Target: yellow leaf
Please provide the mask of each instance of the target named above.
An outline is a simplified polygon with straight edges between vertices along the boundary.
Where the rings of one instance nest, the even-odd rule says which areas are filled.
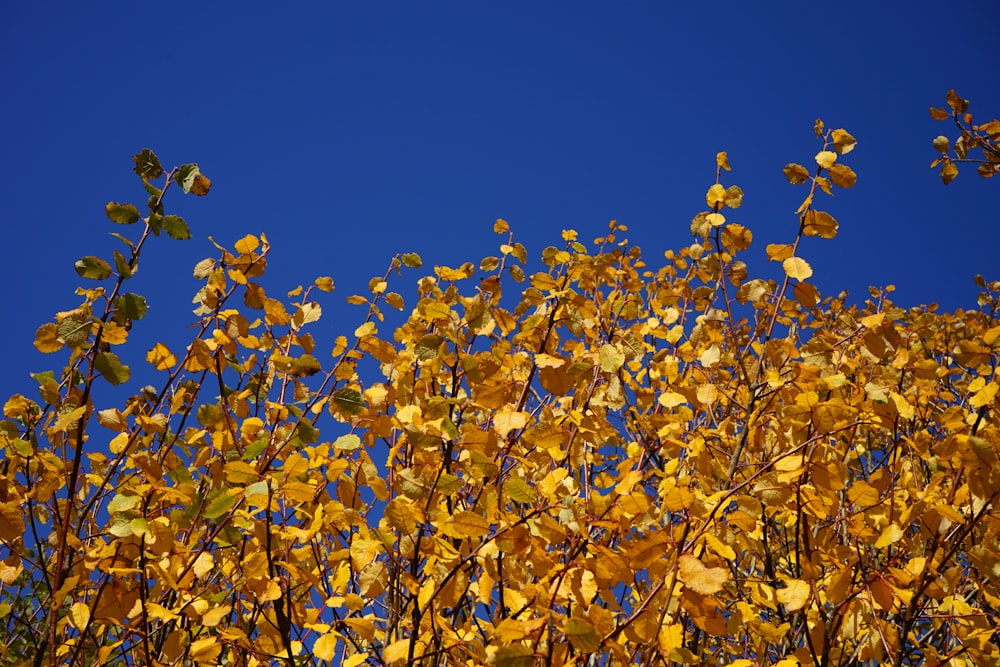
[[[837,153],[830,151],[821,151],[816,154],[815,159],[818,165],[826,170],[830,168],[835,164],[837,157]]]
[[[831,133],[835,151],[841,154],[846,154],[850,152],[855,148],[857,143],[855,138],[844,129],[836,129]]]
[[[809,209],[803,215],[803,233],[808,236],[818,236],[822,238],[833,238],[836,236],[839,226],[837,222],[832,216],[825,212]]]
[[[717,344],[713,344],[707,349],[703,351],[699,358],[701,364],[706,367],[714,366],[721,359],[721,351]]]
[[[866,482],[859,480],[853,482],[848,490],[848,499],[853,503],[862,507],[870,507],[876,505],[879,501],[879,495],[878,490]]]
[[[566,362],[566,360],[560,357],[550,355],[543,353],[539,353],[535,355],[535,363],[538,368],[558,368],[564,366]]]
[[[81,631],[85,629],[89,623],[91,615],[89,606],[83,602],[74,602],[69,609],[69,619],[74,628]]]
[[[829,177],[832,182],[839,187],[845,188],[849,188],[855,185],[857,178],[856,173],[848,166],[841,164],[835,164],[829,168]]]
[[[575,649],[585,653],[592,653],[598,650],[601,644],[601,638],[592,624],[586,619],[575,617],[571,617],[567,620],[564,632]]]
[[[381,658],[384,663],[391,665],[407,658],[410,641],[410,638],[397,640],[383,649]]]
[[[789,257],[783,261],[783,267],[786,273],[790,278],[801,281],[805,280],[813,275],[811,267],[806,261],[798,257]]]
[[[705,540],[709,548],[719,556],[727,560],[732,560],[736,558],[736,554],[734,549],[720,540],[714,535],[710,533],[704,533]]]
[[[471,511],[460,511],[452,515],[441,528],[442,532],[458,538],[478,537],[488,534],[491,529],[483,517]]]
[[[207,627],[214,627],[220,624],[230,612],[232,608],[230,605],[223,605],[213,607],[204,613],[201,619],[201,624]]]
[[[334,287],[333,279],[327,276],[317,277],[314,283],[318,289],[324,292],[328,292],[333,291]]]
[[[335,657],[338,640],[338,636],[334,633],[329,633],[321,636],[315,641],[312,651],[314,656],[320,660],[325,661],[331,661]]]
[[[726,206],[730,208],[740,208],[744,194],[742,190],[739,186],[733,185],[726,189],[725,200]]]
[[[146,354],[146,361],[152,364],[156,369],[161,371],[171,369],[177,362],[176,356],[162,343],[158,343]]]
[[[23,566],[21,558],[16,554],[10,554],[7,558],[0,562],[0,582],[9,585],[14,583],[19,575],[23,572]],[[3,536],[3,531],[0,531],[0,539],[5,539]]]
[[[527,423],[528,413],[514,411],[506,409],[498,411],[494,416],[493,426],[501,438],[505,438],[510,431],[523,428]]]
[[[308,324],[319,320],[322,314],[322,308],[317,302],[309,302],[302,305],[300,309],[302,319],[301,324]]]
[[[810,587],[807,582],[797,579],[787,579],[785,582],[786,586],[777,590],[777,597],[779,602],[784,605],[787,611],[791,612],[796,611],[804,607],[810,596]]]
[[[909,420],[914,418],[915,414],[914,406],[907,401],[905,397],[894,391],[890,393],[890,397],[901,418]]]
[[[717,227],[722,225],[727,221],[724,215],[717,213],[709,213],[705,215],[705,220],[713,227]]]
[[[728,161],[728,157],[726,152],[718,152],[716,157],[717,165],[720,168],[726,171],[730,171],[731,169]]]
[[[723,228],[721,235],[722,242],[726,249],[733,253],[739,251],[747,249],[750,245],[752,240],[752,232],[747,228],[741,225],[735,224],[730,224]]]
[[[658,647],[665,656],[668,656],[683,645],[685,631],[683,623],[675,623],[667,625],[663,625],[658,632],[657,639]]]
[[[192,642],[190,646],[190,657],[200,664],[206,664],[215,665],[223,647],[222,644],[218,643],[218,638],[214,636],[210,636]]]
[[[250,254],[259,247],[259,240],[254,236],[249,234],[245,236],[234,245],[236,252],[242,254]]]
[[[601,368],[604,372],[613,373],[617,371],[625,362],[625,354],[615,346],[611,344],[604,344],[600,350],[600,364]]]
[[[711,405],[718,399],[718,389],[713,383],[704,383],[698,386],[696,393],[699,402],[707,406]]]
[[[368,652],[360,652],[362,653],[357,653],[344,660],[340,665],[340,667],[357,667],[368,660],[369,655]]]
[[[494,232],[499,234],[504,233],[509,231],[509,224],[504,220],[498,218],[495,222],[493,228]]]
[[[665,392],[659,396],[657,400],[660,405],[666,408],[672,408],[688,402],[688,399],[682,394],[675,392]]]
[[[80,406],[71,411],[62,414],[52,427],[48,430],[53,433],[65,432],[83,416],[87,410],[86,406]]]
[[[192,568],[193,573],[198,577],[202,577],[213,569],[214,565],[214,559],[211,553],[206,551],[204,551],[196,558]]]
[[[725,187],[717,183],[710,187],[706,195],[706,202],[709,207],[715,209],[722,206],[725,202],[726,192]]]
[[[791,163],[784,167],[783,172],[789,182],[794,185],[799,185],[809,180],[810,176],[809,172],[802,165]]]
[[[360,338],[371,335],[376,333],[376,326],[373,322],[369,321],[356,328],[354,332],[355,337]]]
[[[724,568],[708,568],[697,558],[690,554],[682,554],[678,562],[678,574],[681,581],[689,588],[702,595],[711,595],[721,590],[729,577],[729,571]]]
[[[34,345],[40,352],[48,354],[59,351],[63,347],[63,343],[58,337],[56,323],[46,323],[37,329],[34,341]]]
[[[993,402],[999,388],[995,381],[991,381],[973,395],[969,401],[969,405],[973,408],[977,409]]]
[[[881,533],[874,546],[879,549],[884,548],[898,541],[903,537],[904,533],[897,524],[893,523],[884,528]]]
[[[768,257],[770,261],[782,261],[792,256],[794,250],[792,245],[788,244],[768,244],[765,249]]]

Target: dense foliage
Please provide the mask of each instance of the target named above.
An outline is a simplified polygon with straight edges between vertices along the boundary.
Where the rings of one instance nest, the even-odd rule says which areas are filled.
[[[590,246],[568,230],[533,262],[502,219],[498,255],[425,274],[417,254],[398,255],[365,294],[347,298],[362,309],[352,333],[320,341],[309,333],[334,282],[325,276],[278,299],[262,287],[270,247],[265,236],[247,236],[196,265],[195,328],[185,348],[158,343],[146,352],[143,370],[129,368],[130,330],[142,326],[147,301],[130,290],[142,250],[159,235],[189,238],[187,222],[164,211],[168,192],[208,193],[210,183],[193,164],[166,172],[148,149],[133,158],[149,198],[144,216],[131,204],[108,203],[110,221],[142,230],[108,258],[84,257],[75,267],[88,282],[74,307],[38,329],[34,346],[60,360],[58,369],[33,375],[38,387],[5,400],[0,428],[0,659],[9,664],[256,665],[727,665],[996,664],[1000,659],[997,614],[1000,609],[1000,421],[997,411],[1000,284],[984,282],[977,308],[947,313],[895,305],[887,288],[856,306],[818,293],[800,246],[803,237],[835,238],[839,224],[820,202],[857,179],[844,160],[857,143],[848,132],[815,124],[820,149],[811,165],[788,164],[784,174],[803,194],[791,242],[766,247],[781,279],[755,278],[740,256],[752,243],[752,230],[730,220],[743,201],[723,152],[703,210],[690,222],[694,242],[651,265],[616,222]],[[396,282],[418,274],[408,311]],[[392,331],[380,331],[393,309],[407,314]]]

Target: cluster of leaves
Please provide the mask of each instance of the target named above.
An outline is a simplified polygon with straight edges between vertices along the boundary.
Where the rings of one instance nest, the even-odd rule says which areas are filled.
[[[985,284],[978,310],[952,312],[898,307],[877,290],[860,306],[818,294],[802,251],[806,237],[834,238],[839,223],[815,201],[857,180],[843,159],[857,144],[849,132],[816,124],[816,166],[786,165],[788,182],[806,187],[793,241],[766,247],[781,279],[752,278],[741,256],[753,242],[750,229],[733,221],[744,191],[721,181],[730,164],[722,152],[704,210],[691,221],[694,242],[652,269],[616,222],[590,247],[566,229],[561,247],[545,248],[536,272],[505,221],[496,221],[500,254],[420,277],[406,318],[388,336],[380,333],[389,308],[405,312],[404,297],[388,288],[395,275],[422,267],[419,255],[398,255],[364,294],[347,298],[366,312],[358,327],[321,347],[307,329],[323,315],[316,298],[334,288],[326,276],[276,299],[262,285],[270,245],[251,234],[196,265],[196,332],[183,352],[158,342],[144,357],[155,380],[120,404],[104,402],[103,386],[128,383],[131,372],[114,353],[145,309],[143,298],[121,292],[150,233],[187,227],[163,214],[162,196],[175,182],[190,192],[208,180],[183,168],[165,174],[147,150],[135,158],[151,199],[141,239],[106,272],[97,258],[84,259],[80,275],[113,285],[79,290],[84,303],[40,328],[34,344],[44,352],[67,354],[63,371],[36,374],[39,397],[11,396],[0,422],[0,656],[13,664],[370,665],[729,665],[995,664],[1000,658],[996,613],[1000,607],[1000,419],[997,412],[1000,284]],[[107,213],[114,222],[137,222],[133,207],[111,204]]]
[[[940,175],[945,185],[949,184],[958,174],[957,163],[967,163],[978,164],[977,173],[984,178],[989,178],[1000,172],[1000,120],[994,119],[982,124],[973,124],[972,114],[968,112],[969,101],[960,97],[954,90],[949,90],[946,97],[947,108],[930,107],[930,115],[935,120],[941,121],[952,120],[959,132],[958,138],[952,143],[947,136],[941,135],[935,138],[933,142],[934,148],[942,155],[931,163],[931,168],[940,167]]]

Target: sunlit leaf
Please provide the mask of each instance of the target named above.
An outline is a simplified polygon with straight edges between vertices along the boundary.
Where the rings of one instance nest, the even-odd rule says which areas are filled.
[[[837,129],[832,131],[831,136],[833,142],[834,150],[840,154],[846,154],[851,152],[856,146],[857,142],[855,138],[844,129]]]
[[[782,265],[787,275],[791,278],[801,281],[806,280],[812,276],[812,270],[809,264],[804,260],[798,257],[789,257],[783,261]]]
[[[857,178],[855,172],[848,166],[841,164],[835,164],[830,167],[829,172],[829,177],[833,184],[839,187],[846,188],[854,187]]]
[[[821,151],[816,154],[815,159],[819,166],[824,169],[830,169],[835,163],[837,159],[837,153],[830,151]]]
[[[788,182],[794,185],[799,185],[809,180],[810,176],[809,172],[801,165],[792,163],[786,165],[783,170],[783,171]]]
[[[813,209],[809,209],[803,215],[803,233],[808,236],[819,236],[823,238],[834,238],[840,226],[833,217],[827,213]]]
[[[726,568],[712,567],[707,567],[695,556],[688,554],[679,556],[678,565],[678,575],[687,587],[702,595],[711,595],[720,591],[729,579],[729,572]]]
[[[720,184],[716,183],[710,187],[706,195],[706,201],[709,208],[715,209],[723,206],[726,198],[726,188]]]
[[[164,344],[158,343],[146,354],[146,361],[153,365],[158,370],[168,370],[177,364],[177,358]]]
[[[785,608],[788,612],[793,612],[803,608],[808,601],[811,595],[811,590],[808,582],[797,579],[789,579],[784,581],[785,587],[777,589],[777,596],[778,600]]]
[[[591,653],[596,651],[600,648],[601,642],[601,638],[592,624],[584,618],[572,617],[567,620],[564,631],[571,644],[578,650],[585,653]]]

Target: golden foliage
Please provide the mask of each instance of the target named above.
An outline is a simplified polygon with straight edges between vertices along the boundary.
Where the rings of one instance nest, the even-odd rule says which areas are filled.
[[[398,255],[365,294],[348,298],[363,314],[332,340],[314,340],[309,327],[322,318],[321,294],[334,288],[325,276],[278,299],[260,286],[270,248],[266,238],[249,235],[195,267],[197,327],[187,345],[157,343],[145,356],[141,386],[122,402],[105,384],[131,386],[130,370],[105,349],[141,321],[146,300],[123,290],[132,273],[115,273],[108,290],[82,290],[83,303],[38,329],[36,348],[66,355],[63,369],[35,375],[41,401],[16,393],[2,406],[0,482],[0,654],[9,664],[335,664],[339,665],[942,664],[960,656],[976,664],[996,664],[1000,656],[995,628],[1000,596],[1000,421],[997,409],[1000,284],[983,282],[979,310],[949,312],[896,306],[884,290],[859,305],[819,294],[804,255],[803,237],[833,238],[839,225],[812,200],[856,180],[843,161],[857,143],[849,133],[817,123],[817,171],[789,163],[784,174],[792,184],[809,184],[793,240],[766,248],[783,269],[776,278],[753,277],[738,255],[752,244],[752,232],[719,213],[739,206],[744,192],[719,180],[731,167],[722,152],[691,245],[665,254],[662,266],[650,267],[617,222],[589,248],[570,230],[533,265],[503,219],[492,227],[502,240],[496,256],[436,269],[417,280],[409,316],[392,326],[382,308],[403,309],[403,296],[388,289],[401,272],[421,269],[419,255]],[[154,225],[177,169],[157,189],[146,165],[143,185],[156,191],[145,226]],[[133,266],[149,234],[122,260]],[[159,167],[148,150],[135,162]]]

